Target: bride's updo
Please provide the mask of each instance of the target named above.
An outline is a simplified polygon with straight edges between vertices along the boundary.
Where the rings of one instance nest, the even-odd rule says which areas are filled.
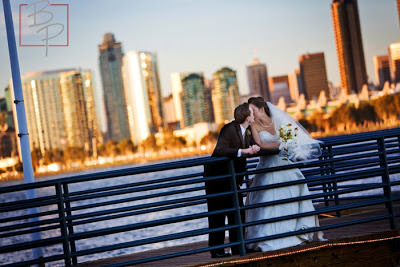
[[[251,104],[257,107],[258,109],[263,108],[264,108],[265,113],[269,116],[267,117],[271,117],[271,113],[269,108],[263,97],[257,96],[259,97],[251,97],[248,99],[248,103],[249,105]]]

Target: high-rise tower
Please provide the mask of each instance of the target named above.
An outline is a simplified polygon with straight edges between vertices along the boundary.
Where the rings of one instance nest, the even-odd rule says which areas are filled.
[[[93,88],[88,84],[93,82],[89,71],[82,71],[74,69],[66,69],[64,70],[59,70],[43,72],[29,73],[21,78],[24,100],[26,111],[30,145],[32,149],[39,149],[43,155],[47,152],[56,149],[63,149],[66,147],[75,147],[83,149],[91,154],[94,145],[91,133],[97,136],[98,123],[96,117],[94,105],[94,100],[89,96],[93,94]],[[16,119],[15,112],[15,106],[13,105],[14,118]],[[13,89],[9,91],[13,94]]]
[[[303,84],[304,93],[307,100],[317,99],[322,91],[324,91],[326,96],[329,96],[329,91],[327,75],[325,61],[324,53],[320,53],[306,54],[300,56],[299,59],[300,70],[301,80]]]
[[[107,125],[107,139],[119,142],[130,137],[129,132],[127,111],[121,71],[123,53],[122,52],[121,43],[115,41],[114,35],[111,33],[105,33],[103,43],[99,45],[99,59],[101,78],[102,78],[103,92]]]
[[[136,144],[138,144],[148,137],[152,133],[158,132],[164,125],[161,89],[158,73],[157,60],[156,54],[148,52],[129,51],[123,58],[123,77],[129,122],[130,138]]]
[[[213,117],[212,110],[212,104],[209,89],[206,85],[203,73],[200,72],[196,73],[172,73],[171,76],[172,91],[173,101],[175,105],[175,114],[180,114],[179,119],[178,118],[180,129],[201,122],[211,122]]]
[[[247,72],[249,87],[249,94],[252,95],[257,95],[261,96],[267,101],[271,101],[270,91],[267,70],[267,68],[265,64],[261,64],[258,60],[259,59],[254,59],[251,66],[247,66]]]
[[[383,88],[386,81],[391,82],[390,65],[389,56],[387,55],[382,55],[380,56],[374,56],[373,60],[374,62],[375,73],[377,82],[377,84],[381,90]]]
[[[391,79],[392,83],[396,84],[400,82],[400,42],[396,42],[398,43],[393,43],[389,45],[389,59],[390,67]]]
[[[333,0],[331,8],[335,37],[340,76],[341,78],[341,89],[348,94],[361,92],[362,86],[367,83],[367,77],[361,31],[357,0]]]
[[[214,73],[213,77],[214,79],[214,87],[212,91],[212,102],[214,110],[214,117],[216,123],[223,123],[226,121],[233,119],[234,109],[239,103],[239,91],[237,83],[236,71],[233,70],[227,67],[224,67]]]

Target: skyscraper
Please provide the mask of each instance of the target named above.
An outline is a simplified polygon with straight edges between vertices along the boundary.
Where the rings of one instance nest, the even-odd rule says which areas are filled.
[[[203,73],[200,72],[196,73],[172,73],[171,76],[172,89],[173,101],[175,105],[175,115],[180,113],[179,120],[179,126],[182,128],[201,122],[211,122],[213,117],[212,110],[212,104],[210,95],[210,91],[206,84]]]
[[[183,90],[182,99],[183,109],[184,127],[190,126],[197,123],[202,122],[211,122],[210,104],[207,100],[206,89],[205,90],[204,78],[202,73],[192,73],[185,75],[182,80],[182,86]]]
[[[239,103],[239,91],[237,83],[236,73],[237,72],[227,67],[224,67],[219,70],[215,72],[213,76],[214,80],[214,87],[212,91],[212,102],[214,110],[214,117],[216,123],[223,123],[226,121],[233,119],[234,109]]]
[[[290,95],[291,99],[297,103],[301,94],[304,94],[304,91],[301,79],[300,70],[301,69],[295,69],[294,72],[288,75],[289,77],[289,85]]]
[[[164,112],[163,110],[164,117],[164,121],[167,126],[173,129],[177,129],[178,127],[178,123],[176,119],[175,106],[174,107],[173,97],[172,93],[166,97],[163,98],[163,104]]]
[[[393,43],[389,45],[389,57],[390,67],[391,79],[392,83],[396,83],[395,84],[400,82],[400,42],[396,42],[398,43]]]
[[[285,101],[285,103],[289,103],[292,102],[289,86],[289,76],[287,75],[283,75],[279,76],[269,77],[269,86],[271,89],[271,103],[276,104],[278,104],[280,98],[283,97]]]
[[[183,89],[182,86],[182,82],[181,73],[177,72],[173,72],[175,73],[171,73],[170,78],[171,78],[172,98],[175,110],[175,116],[176,120],[178,123],[178,128],[182,128],[184,127],[184,123],[182,107],[182,100],[181,98]]]
[[[301,80],[303,84],[305,98],[308,100],[314,99],[318,99],[321,91],[324,91],[326,96],[329,96],[329,91],[327,75],[325,61],[324,53],[320,52],[322,53],[317,53],[301,55],[299,58]]]
[[[88,117],[87,115],[83,81],[82,76],[79,71],[71,71],[69,72],[64,72],[60,73],[60,90],[63,115],[66,139],[67,144],[81,148],[85,148],[86,152],[90,150],[90,142]]]
[[[341,79],[341,90],[348,94],[361,92],[362,86],[367,83],[367,77],[361,31],[357,1],[358,0],[333,0],[331,7],[332,16],[335,36],[337,57],[338,57],[339,70]]]
[[[399,20],[399,24],[400,22],[400,0],[397,0],[397,8]]]
[[[381,90],[383,87],[385,82],[387,81],[390,83],[391,81],[389,57],[388,55],[384,55],[380,56],[374,56],[373,60],[374,62],[375,74],[376,76],[377,84]]]
[[[94,121],[92,126],[88,124],[89,118],[96,118],[96,114],[91,114],[96,109],[88,109],[87,105],[94,105],[84,95],[93,95],[92,88],[86,87],[84,83],[92,82],[91,78],[83,73],[90,73],[90,71],[83,71],[72,69],[66,69],[64,70],[59,70],[43,72],[30,73],[22,77],[22,87],[26,111],[30,145],[32,149],[40,149],[43,155],[48,151],[56,149],[63,149],[68,146],[81,148],[89,152],[93,146],[89,133],[96,130],[98,126],[98,122]],[[13,105],[14,120],[16,121],[15,107]],[[9,91],[13,94],[13,89]]]
[[[270,101],[271,99],[268,79],[267,68],[265,64],[261,64],[258,59],[254,59],[251,66],[247,66],[247,72],[249,87],[249,95],[258,95],[263,97],[266,101]]]
[[[125,96],[127,101],[127,109],[129,121],[130,138],[134,144],[139,144],[151,134],[157,132],[164,126],[161,90],[158,72],[157,61],[157,56],[153,53],[147,52],[129,51],[123,58],[123,65],[122,69],[125,92]]]
[[[111,33],[106,33],[104,36],[103,43],[99,45],[99,62],[103,88],[103,94],[105,105],[107,129],[107,139],[119,142],[130,137],[129,132],[127,111],[121,71],[123,53],[122,52],[121,43],[115,41],[114,35]]]

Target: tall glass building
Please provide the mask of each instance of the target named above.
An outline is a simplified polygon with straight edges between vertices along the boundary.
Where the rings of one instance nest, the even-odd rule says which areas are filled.
[[[129,126],[130,138],[134,144],[139,144],[144,140],[152,133],[158,132],[164,125],[163,118],[163,113],[161,89],[159,79],[156,54],[148,52],[130,51],[123,57],[123,68],[122,66],[123,79],[127,104],[127,110],[129,121]]]
[[[99,60],[100,70],[103,88],[103,95],[105,107],[107,130],[107,139],[119,142],[130,137],[129,131],[127,111],[121,71],[123,53],[122,50],[121,43],[115,41],[114,35],[111,33],[105,33],[103,43],[99,45]]]
[[[388,55],[382,55],[380,56],[374,56],[373,60],[374,62],[374,66],[377,83],[377,84],[381,90],[384,86],[385,82],[391,82],[390,64],[389,57]]]
[[[203,73],[198,73],[173,73],[171,76],[173,101],[175,105],[175,114],[180,114],[178,122],[179,121],[180,128],[188,127],[200,122],[212,122],[213,115],[212,112],[212,104],[209,92],[205,86],[205,82]]]
[[[203,74],[201,73],[190,73],[192,74],[185,75],[182,80],[182,86],[183,90],[182,99],[183,109],[184,127],[190,126],[200,122],[211,122],[210,105],[206,98]]]
[[[396,84],[400,82],[400,42],[396,42],[389,45],[389,63],[390,67],[391,79],[392,83]]]
[[[268,77],[266,64],[261,64],[258,59],[254,59],[251,66],[247,66],[247,72],[249,87],[249,95],[256,95],[261,96],[267,101],[271,101],[271,98],[269,85],[269,81]]]
[[[219,70],[215,72],[213,76],[214,80],[214,87],[212,93],[212,101],[214,112],[214,118],[216,123],[224,123],[234,118],[234,110],[237,105],[239,105],[240,98],[239,97],[239,88],[238,90],[236,71],[233,70],[227,67],[224,67]]]
[[[367,84],[367,77],[360,23],[357,0],[333,0],[331,7],[335,38],[336,44],[336,48],[339,66],[339,70],[341,79],[341,90],[347,94],[360,92],[364,84]]]
[[[95,106],[94,99],[87,95],[94,95],[93,88],[87,85],[93,81],[89,71],[83,71],[72,69],[64,69],[64,70],[30,73],[22,77],[22,87],[24,98],[29,135],[31,149],[39,149],[43,154],[54,149],[63,149],[68,146],[81,148],[90,153],[93,147],[92,141],[90,133],[98,131],[98,123],[95,109],[87,108]],[[14,121],[17,121],[15,107],[13,104]],[[94,122],[89,126],[89,118]],[[9,90],[13,95],[13,89]],[[12,94],[11,99],[15,98]]]
[[[327,74],[326,70],[325,57],[323,52],[318,53],[310,53],[299,56],[300,73],[302,81],[306,99],[308,100],[317,99],[322,91],[324,91],[326,96],[329,96],[329,91]]]

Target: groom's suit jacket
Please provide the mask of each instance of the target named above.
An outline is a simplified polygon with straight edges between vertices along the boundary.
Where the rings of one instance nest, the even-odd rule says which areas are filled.
[[[220,132],[216,146],[211,156],[213,157],[226,156],[234,159],[234,167],[236,172],[241,172],[245,171],[246,167],[246,158],[243,157],[237,158],[238,149],[243,148],[241,149],[247,148],[251,145],[255,144],[251,135],[250,126],[245,132],[244,137],[242,136],[240,125],[233,121],[223,126]],[[228,165],[224,162],[219,162],[205,165],[205,176],[209,176],[220,175],[229,173],[229,169]],[[240,186],[243,182],[244,176],[237,176],[237,185]],[[227,187],[224,186],[226,190]]]

